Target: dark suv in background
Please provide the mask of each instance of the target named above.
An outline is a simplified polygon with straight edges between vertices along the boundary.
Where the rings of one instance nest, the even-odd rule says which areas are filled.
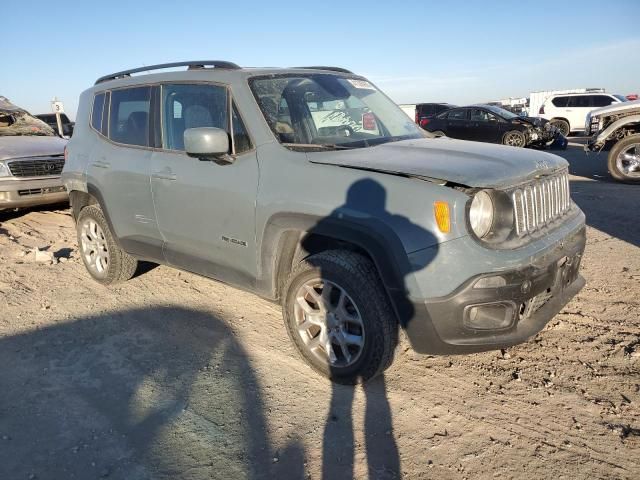
[[[403,111],[409,115],[420,127],[425,128],[429,120],[442,112],[456,107],[457,106],[446,103],[422,103],[420,104],[416,104],[400,105]]]

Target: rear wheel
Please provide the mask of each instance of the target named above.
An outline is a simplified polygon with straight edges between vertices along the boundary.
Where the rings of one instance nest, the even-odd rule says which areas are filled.
[[[524,147],[526,143],[526,139],[524,134],[518,130],[514,130],[506,133],[503,137],[503,144],[506,145],[516,147]]]
[[[439,137],[446,137],[446,134],[442,131],[435,131],[431,133],[434,134],[432,135]]]
[[[283,313],[288,333],[301,356],[318,372],[337,383],[352,384],[363,382],[381,373],[392,363],[394,350],[397,343],[397,323],[374,265],[366,257],[352,252],[333,250],[314,255],[301,262],[290,275],[283,304]]]
[[[551,125],[554,126],[566,137],[569,135],[570,131],[570,127],[569,123],[565,120],[561,119],[552,119],[550,122]]]
[[[630,183],[640,183],[640,134],[635,134],[624,138],[615,144],[610,151],[608,158],[608,169],[613,178],[619,181]]]
[[[79,249],[86,268],[92,277],[100,283],[107,285],[125,281],[133,277],[137,267],[137,260],[126,253],[116,244],[102,211],[97,205],[91,205],[82,209],[79,214],[76,225]]]

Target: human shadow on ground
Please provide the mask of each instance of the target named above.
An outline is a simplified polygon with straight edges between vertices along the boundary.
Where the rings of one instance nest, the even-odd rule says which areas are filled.
[[[77,479],[107,477],[111,479],[240,478],[297,478],[279,470],[273,463],[260,389],[247,356],[233,334],[221,320],[201,311],[175,307],[153,307],[97,314],[60,323],[56,325],[0,338],[0,461],[0,478]],[[291,444],[291,454],[303,456],[301,449]]]
[[[370,361],[373,350],[367,344],[376,333],[372,329],[366,334],[367,324],[370,328],[376,322],[368,305],[366,296],[380,294],[383,302],[387,301],[384,289],[364,292],[365,284],[354,285],[348,275],[340,279],[332,268],[314,262],[314,256],[306,260],[317,268],[319,278],[311,279],[317,294],[326,299],[335,313],[327,315],[328,341],[320,340],[333,383],[331,400],[323,438],[323,467],[322,478],[327,480],[354,478],[354,461],[357,456],[354,441],[354,415],[360,413],[353,405],[357,386],[338,384],[345,371],[358,363]],[[384,239],[385,248],[374,253],[383,256],[397,269],[396,284],[387,286],[394,287],[393,302],[400,316],[388,311],[393,319],[399,318],[385,335],[389,335],[392,351],[397,347],[399,327],[407,327],[414,314],[414,306],[408,294],[407,276],[425,267],[436,255],[438,249],[435,235],[405,217],[388,211],[386,189],[374,179],[362,179],[352,184],[347,193],[345,203],[317,223],[309,232],[302,245],[307,252],[313,251],[318,238],[331,234],[338,224],[347,224],[373,238]],[[392,413],[387,396],[385,378],[381,375],[362,385],[366,402],[365,410],[364,433],[368,473],[371,479],[401,478],[400,458],[393,431]],[[410,263],[405,252],[405,240],[410,238],[414,245],[430,247],[429,253],[420,256],[423,260]],[[369,315],[369,320],[363,322],[364,328],[352,320],[340,321],[340,315],[348,317]],[[340,314],[340,303],[344,293],[359,300],[344,300],[349,314]],[[304,331],[301,335],[323,335],[316,330]],[[342,325],[338,328],[330,328],[336,317]],[[425,215],[429,215],[433,206],[425,205]],[[334,296],[336,285],[343,293]],[[378,266],[377,272],[383,271],[385,267]],[[349,337],[340,337],[346,331]],[[322,294],[328,288],[328,295]],[[350,342],[345,345],[345,338]]]

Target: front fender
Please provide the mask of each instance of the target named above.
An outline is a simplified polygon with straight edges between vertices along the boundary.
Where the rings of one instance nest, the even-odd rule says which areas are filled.
[[[413,307],[407,302],[408,292],[414,286],[407,284],[414,280],[410,273],[424,266],[417,266],[411,263],[399,235],[416,234],[415,230],[420,228],[407,221],[404,229],[393,229],[382,219],[363,216],[347,215],[338,209],[330,215],[325,217],[290,213],[278,214],[270,219],[266,227],[261,247],[262,284],[259,288],[275,298],[277,294],[278,282],[283,271],[282,264],[290,267],[297,252],[304,251],[304,238],[310,234],[324,236],[336,241],[352,244],[367,253],[374,263],[401,323],[410,318]],[[430,232],[420,229],[425,245],[437,245],[437,240]]]
[[[604,130],[598,134],[596,138],[594,143],[600,143],[604,142],[616,131],[620,128],[625,126],[629,124],[640,124],[640,114],[623,117],[619,119],[611,124]]]

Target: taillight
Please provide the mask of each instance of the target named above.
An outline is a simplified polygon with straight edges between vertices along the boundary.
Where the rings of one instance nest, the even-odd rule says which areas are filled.
[[[419,125],[424,128],[430,121],[430,119],[428,118],[423,118],[419,120]]]
[[[544,106],[543,104],[540,108],[538,113],[540,114],[544,114],[545,112]]]
[[[66,163],[68,156],[68,154],[67,147],[65,144],[64,151],[64,159]]]

